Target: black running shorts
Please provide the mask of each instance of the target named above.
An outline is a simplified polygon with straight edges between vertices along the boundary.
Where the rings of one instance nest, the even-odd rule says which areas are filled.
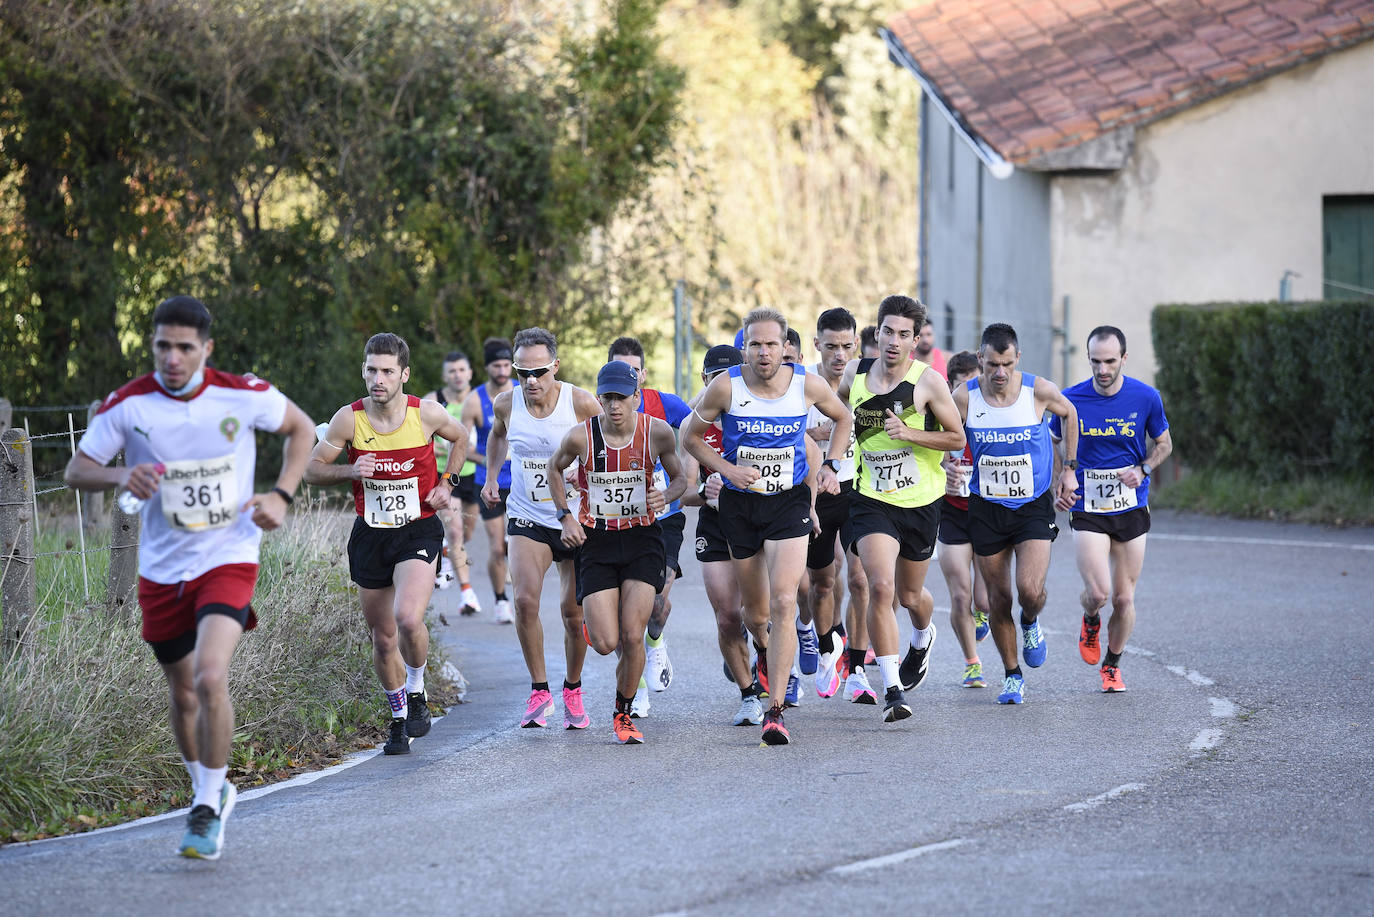
[[[1071,512],[1070,527],[1076,531],[1097,532],[1108,535],[1113,541],[1127,542],[1146,534],[1150,530],[1151,522],[1148,506],[1138,506],[1130,510],[1114,514],[1104,514],[1081,512]]]
[[[730,561],[731,557],[728,544],[720,524],[718,511],[707,506],[703,506],[699,509],[695,543],[695,556],[699,563]]]
[[[765,541],[777,541],[809,536],[812,532],[811,504],[809,489],[804,486],[795,486],[780,493],[767,495],[722,488],[719,498],[719,518],[733,557],[738,560],[751,557],[761,549]]]
[[[969,497],[968,531],[975,553],[981,556],[995,555],[1009,547],[1027,540],[1056,540],[1059,530],[1056,522],[1051,490],[1047,489],[1041,496],[1013,510],[1000,504],[988,501],[975,493]]]
[[[586,596],[610,589],[618,590],[625,581],[634,580],[652,585],[656,593],[661,592],[665,583],[666,571],[664,544],[660,524],[645,525],[616,530],[606,530],[583,527],[586,538],[578,553],[577,599],[580,604]]]
[[[835,543],[838,536],[843,544],[852,543],[852,533],[840,534],[850,524],[851,498],[854,492],[851,482],[844,482],[838,495],[823,493],[818,494],[816,502],[816,512],[821,529],[819,534],[811,537],[808,547],[807,569],[823,569],[835,562]]]
[[[362,588],[383,589],[393,585],[393,574],[395,566],[403,561],[415,559],[435,564],[442,551],[444,534],[443,525],[437,516],[430,515],[396,528],[374,528],[367,525],[361,517],[356,517],[347,548],[351,579]]]
[[[970,538],[968,532],[968,523],[969,512],[967,507],[961,509],[953,505],[946,499],[942,498],[938,537],[938,542],[949,545],[962,545],[970,543]]]
[[[660,518],[657,522],[661,529],[665,553],[666,565],[674,571],[676,577],[681,577],[682,573],[679,558],[680,551],[683,540],[686,522],[685,514],[680,511],[669,516]]]
[[[920,507],[900,507],[856,493],[851,508],[851,521],[856,547],[866,536],[876,534],[889,536],[899,543],[899,558],[910,561],[927,561],[933,554],[938,527],[941,499]]]
[[[546,545],[550,548],[555,563],[576,559],[577,549],[570,548],[562,542],[562,530],[549,528],[529,520],[512,516],[507,520],[507,534],[512,537],[521,536]]]

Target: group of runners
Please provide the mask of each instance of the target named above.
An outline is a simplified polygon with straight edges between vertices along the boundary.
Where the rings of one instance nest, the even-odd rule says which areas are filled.
[[[144,633],[170,684],[172,726],[194,793],[180,853],[215,859],[236,794],[225,776],[234,723],[226,672],[238,639],[256,624],[252,601],[261,532],[280,526],[299,483],[351,486],[355,518],[347,549],[390,722],[385,754],[404,754],[432,725],[424,683],[429,638],[424,616],[433,591],[458,581],[465,614],[480,611],[463,544],[483,518],[496,621],[513,623],[532,683],[520,726],[545,727],[554,711],[539,611],[545,573],[557,564],[565,662],[560,694],[565,729],[590,726],[581,685],[586,650],[618,655],[612,729],[617,743],[640,744],[649,691],[667,689],[674,677],[664,635],[688,506],[699,507],[694,542],[727,676],[741,694],[733,724],[760,726],[763,745],[791,742],[783,711],[798,704],[810,675],[818,695],[877,705],[866,670],[878,667],[886,723],[913,715],[906,696],[926,679],[936,632],[933,597],[924,582],[938,543],[951,598],[950,623],[965,657],[963,685],[985,685],[975,645],[990,631],[1005,669],[999,703],[1022,703],[1027,668],[1046,662],[1046,639],[1039,624],[1057,509],[1069,511],[1083,589],[1079,654],[1100,669],[1103,692],[1122,691],[1121,656],[1134,622],[1133,591],[1143,563],[1150,473],[1171,453],[1168,425],[1156,390],[1124,375],[1126,340],[1116,327],[1096,328],[1087,339],[1093,377],[1066,390],[1021,370],[1015,330],[1002,323],[984,329],[978,352],[943,358],[918,300],[895,294],[880,302],[869,348],[851,312],[839,307],[821,313],[813,341],[820,361],[803,365],[800,336],[774,308],[749,312],[735,344],[710,348],[693,402],[645,387],[644,349],[631,337],[612,342],[592,393],[559,379],[558,340],[546,329],[529,328],[482,346],[487,379],[474,389],[469,358],[456,351],[443,360],[443,385],[423,398],[406,393],[411,355],[401,336],[379,332],[365,343],[362,373],[367,393],[318,427],[265,380],[211,370],[211,314],[189,295],[163,301],[153,315],[154,370],[107,397],[66,470],[72,487],[123,490],[144,501],[139,587]],[[255,495],[254,430],[286,436],[282,469],[272,489]],[[901,647],[898,607],[912,621],[909,644]],[[848,583],[848,614],[842,614],[840,582]],[[1100,609],[1113,606],[1102,642]]]

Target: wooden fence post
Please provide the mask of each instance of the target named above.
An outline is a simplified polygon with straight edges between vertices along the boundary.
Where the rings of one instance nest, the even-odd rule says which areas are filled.
[[[120,508],[116,499],[110,499],[111,534],[107,607],[114,612],[125,610],[131,615],[137,607],[136,590],[138,567],[138,548],[141,532],[141,514],[127,514]],[[119,462],[124,461],[121,454]]]
[[[96,531],[110,524],[107,512],[107,507],[113,500],[113,492],[109,493],[97,490],[89,490],[81,493],[83,520],[86,533]],[[103,401],[93,401],[88,408],[86,428],[89,429],[92,420]]]
[[[3,630],[4,655],[9,655],[18,645],[19,638],[25,632],[36,609],[34,562],[34,542],[32,520],[34,486],[32,452],[32,443],[22,429],[9,429],[0,435],[0,626]]]

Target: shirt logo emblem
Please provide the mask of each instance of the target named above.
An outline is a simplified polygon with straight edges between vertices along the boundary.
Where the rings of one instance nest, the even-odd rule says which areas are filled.
[[[240,422],[234,417],[230,416],[223,419],[219,427],[220,432],[225,436],[226,440],[232,443],[236,435],[240,428]]]

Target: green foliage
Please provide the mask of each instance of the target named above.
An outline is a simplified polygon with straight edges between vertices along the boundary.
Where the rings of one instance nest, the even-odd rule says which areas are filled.
[[[1251,473],[1262,480],[1294,480],[1315,472],[1370,478],[1367,456],[1374,453],[1374,407],[1366,395],[1374,385],[1374,366],[1358,355],[1374,337],[1374,303],[1324,301],[1308,303],[1161,305],[1153,313],[1153,339],[1160,370],[1156,381],[1166,402],[1179,458],[1191,467]]]
[[[602,327],[609,313],[596,308],[565,313],[570,288],[624,278],[582,271],[591,237],[639,194],[671,145],[682,73],[660,59],[655,24],[659,0],[613,0],[590,35],[564,34],[553,47],[505,18],[498,4],[462,0],[307,0],[288,6],[264,0],[119,0],[77,8],[60,0],[6,3],[0,17],[0,140],[7,158],[0,189],[0,219],[0,288],[20,306],[0,342],[0,357],[16,367],[6,394],[17,403],[88,400],[146,369],[147,315],[162,296],[192,291],[216,313],[217,365],[270,377],[314,415],[323,416],[356,391],[361,345],[369,334],[390,329],[409,339],[416,365],[438,367],[441,354],[456,345],[474,354],[484,337],[540,323],[574,335]]]
[[[1291,479],[1279,481],[1248,472],[1205,467],[1191,470],[1177,481],[1150,490],[1151,506],[1228,516],[1342,526],[1374,526],[1374,480],[1367,476],[1305,473]]]

